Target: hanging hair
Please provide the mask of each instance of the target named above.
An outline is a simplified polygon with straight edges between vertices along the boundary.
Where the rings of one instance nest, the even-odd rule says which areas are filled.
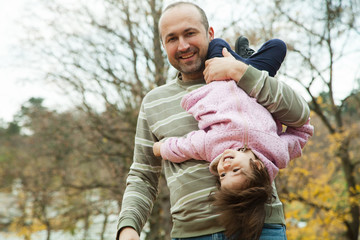
[[[272,198],[272,188],[269,175],[264,165],[260,160],[254,160],[250,159],[250,165],[251,171],[247,174],[245,183],[238,189],[230,189],[222,188],[219,184],[219,190],[212,195],[211,198],[215,207],[220,215],[219,218],[220,224],[225,227],[225,235],[231,240],[250,240],[259,239],[264,224],[266,213],[265,208],[265,204],[271,202]]]

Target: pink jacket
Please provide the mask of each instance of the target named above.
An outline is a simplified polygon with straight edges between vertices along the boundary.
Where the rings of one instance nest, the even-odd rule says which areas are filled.
[[[274,120],[271,114],[253,98],[249,97],[243,90],[238,87],[235,81],[231,80],[229,81],[215,81],[191,92],[183,97],[181,105],[186,111],[193,115],[198,122],[199,130],[191,132],[184,137],[174,137],[166,139],[164,143],[161,147],[161,154],[163,158],[175,162],[181,162],[191,159],[205,160],[210,162],[213,160],[227,149],[237,149],[245,146],[251,149],[258,158],[264,163],[272,181],[275,178],[280,168],[285,168],[290,160],[301,156],[302,149],[309,138],[313,133],[313,127],[307,122],[304,126],[297,128],[287,127],[286,131],[282,133],[282,125]]]

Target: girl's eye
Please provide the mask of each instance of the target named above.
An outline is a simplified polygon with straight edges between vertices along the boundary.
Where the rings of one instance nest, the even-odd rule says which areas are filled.
[[[239,168],[235,168],[237,169],[233,169],[233,172],[236,172],[240,170]]]
[[[225,173],[223,173],[219,176],[222,177],[226,176],[225,175]]]

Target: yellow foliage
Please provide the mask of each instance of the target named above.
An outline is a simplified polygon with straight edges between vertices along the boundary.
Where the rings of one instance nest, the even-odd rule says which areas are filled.
[[[332,240],[343,239],[343,235],[346,230],[345,222],[351,222],[350,207],[353,203],[359,205],[360,201],[360,184],[358,183],[350,192],[348,191],[341,160],[337,155],[339,148],[344,141],[350,139],[352,144],[348,152],[352,162],[358,161],[356,156],[359,156],[358,139],[351,138],[358,132],[359,127],[349,127],[341,132],[330,134],[324,126],[320,124],[320,128],[316,128],[315,134],[306,146],[303,152],[303,156],[290,162],[288,167],[280,172],[277,183],[279,195],[284,204],[287,223],[287,236],[289,240],[327,239]],[[356,168],[353,173],[354,177],[359,181],[360,168]],[[321,104],[322,98],[317,99]]]
[[[46,227],[45,225],[40,223],[38,220],[34,220],[29,224],[24,225],[21,219],[16,219],[18,220],[13,221],[9,228],[10,232],[14,232],[15,234],[19,236],[23,236],[28,238],[31,239],[31,235],[37,232],[42,231],[46,229]]]
[[[287,236],[288,240],[313,240],[321,239],[328,240],[334,240],[339,239],[339,233],[345,231],[345,227],[342,222],[342,220],[339,220],[336,213],[333,211],[317,211],[313,208],[309,208],[305,205],[299,202],[295,201],[291,206],[287,206],[286,210],[287,224]]]
[[[349,203],[350,205],[354,205],[359,204],[360,200],[360,197],[349,197]]]
[[[321,105],[323,103],[323,99],[320,95],[319,98],[318,96],[316,100],[317,104]]]

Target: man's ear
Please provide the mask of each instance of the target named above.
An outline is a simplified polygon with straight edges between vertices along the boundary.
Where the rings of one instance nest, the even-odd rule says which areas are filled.
[[[209,27],[208,32],[210,41],[214,39],[214,31],[213,27]]]

